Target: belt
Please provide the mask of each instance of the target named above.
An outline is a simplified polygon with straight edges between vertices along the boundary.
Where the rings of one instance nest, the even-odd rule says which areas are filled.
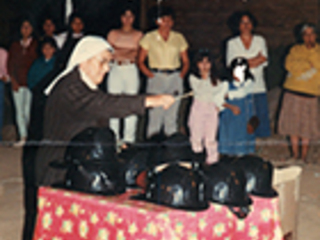
[[[120,65],[118,66],[124,65],[128,65],[135,64],[135,61],[131,60],[121,60],[117,61],[119,60],[114,60],[112,63],[116,65]]]
[[[171,74],[179,71],[179,69],[172,69],[174,70],[170,69],[151,69],[151,71],[158,73],[160,73]]]

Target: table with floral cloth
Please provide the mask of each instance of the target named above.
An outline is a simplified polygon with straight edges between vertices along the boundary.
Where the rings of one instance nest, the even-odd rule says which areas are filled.
[[[138,192],[134,189],[126,193],[115,197],[103,197],[55,189],[41,187],[38,194],[38,216],[33,240],[79,240],[83,239],[94,240],[196,240],[220,239],[225,240],[283,240],[278,211],[278,198],[268,199],[253,197],[254,202],[250,215],[244,220],[237,219],[226,207],[216,204],[211,204],[208,210],[196,212],[177,210],[140,201],[130,200],[130,196]]]

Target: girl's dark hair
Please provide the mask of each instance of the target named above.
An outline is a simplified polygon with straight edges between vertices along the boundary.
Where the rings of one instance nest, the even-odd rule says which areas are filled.
[[[150,28],[150,30],[156,28],[157,28],[157,24],[156,24],[158,19],[163,17],[168,16],[172,17],[173,21],[175,18],[175,14],[174,10],[170,7],[166,6],[162,6],[158,7],[157,5],[155,6],[154,6],[150,9],[149,10],[147,15],[148,15],[149,24]]]
[[[229,26],[232,31],[235,35],[239,35],[240,34],[240,30],[239,29],[241,21],[244,16],[247,16],[250,20],[253,26],[253,30],[254,29],[257,27],[258,23],[257,19],[255,17],[251,12],[247,11],[240,11],[236,12],[229,18],[228,23]]]
[[[135,16],[137,16],[137,12],[135,7],[130,4],[126,4],[121,10],[120,12],[120,16],[122,16],[128,11],[129,11]]]
[[[162,17],[169,16],[173,19],[175,19],[175,14],[174,10],[170,7],[166,6],[162,7],[160,7],[160,11],[158,11],[158,16],[156,16],[160,18]]]
[[[52,47],[56,49],[57,49],[57,45],[55,40],[51,37],[44,37],[40,43],[40,48],[41,50],[44,46],[44,45],[48,44]]]
[[[85,24],[84,19],[82,15],[76,12],[73,12],[69,17],[69,21],[68,24],[70,29],[71,27],[71,25],[73,21],[77,18],[79,18],[82,22],[85,27]]]
[[[210,78],[211,80],[212,85],[216,85],[218,81],[217,70],[216,68],[214,59],[212,55],[208,49],[199,49],[195,55],[193,59],[193,62],[191,68],[191,74],[195,75],[197,78],[201,78],[199,69],[198,68],[198,63],[202,61],[204,58],[208,58],[208,59],[211,64]]]
[[[236,67],[244,65],[246,66],[245,73],[245,81],[249,80],[250,79],[254,80],[254,77],[250,71],[249,63],[248,62],[245,58],[241,57],[236,57],[238,58],[234,58],[231,62],[229,69],[228,79],[229,81],[233,81],[233,72]]]
[[[70,15],[68,25],[68,29],[67,42],[68,40],[68,39],[72,38],[72,35],[73,31],[71,26],[73,21],[77,18],[78,18],[82,21],[83,25],[83,29],[82,32],[85,32],[85,27],[86,27],[84,19],[82,15],[77,12],[74,12]]]
[[[42,18],[40,24],[42,25],[39,25],[40,34],[43,35],[44,35],[44,33],[43,26],[45,22],[49,20],[50,21],[52,22],[55,27],[57,27],[56,20],[51,16],[46,16]]]
[[[36,29],[35,29],[33,21],[29,18],[24,18],[20,21],[19,28],[19,38],[22,38],[21,32],[21,28],[24,22],[28,22],[31,26],[33,30],[32,31],[31,36],[34,37],[35,37],[36,34],[35,33]]]
[[[132,4],[128,3],[120,10],[119,14],[119,18],[116,20],[115,27],[116,28],[121,28],[122,26],[121,17],[128,11],[129,11],[133,14],[135,18],[133,23],[133,27],[135,28],[138,27],[137,24],[138,19],[137,19],[136,15],[137,17],[137,7],[131,3]]]

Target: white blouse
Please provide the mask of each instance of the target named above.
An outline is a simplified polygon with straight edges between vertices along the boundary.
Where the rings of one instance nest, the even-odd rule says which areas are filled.
[[[243,57],[249,59],[257,56],[260,52],[264,57],[268,58],[267,48],[265,39],[261,36],[257,35],[254,35],[249,49],[246,49],[240,37],[240,36],[232,38],[227,42],[226,65],[229,66],[234,58],[239,57]],[[268,65],[267,61],[255,68],[251,68],[250,70],[254,77],[254,83],[252,89],[252,93],[266,93],[266,87],[263,74],[263,69]]]

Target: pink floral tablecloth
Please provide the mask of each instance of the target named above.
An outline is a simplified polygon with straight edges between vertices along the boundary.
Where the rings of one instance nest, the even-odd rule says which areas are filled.
[[[197,212],[190,212],[172,209],[140,201],[129,200],[130,195],[137,193],[133,190],[116,197],[102,197],[48,188],[39,188],[38,214],[36,227],[33,240],[75,240],[79,239],[98,240],[205,240],[213,239],[230,240],[283,240],[278,211],[278,199],[266,199],[253,197],[254,203],[250,214],[245,220],[238,220],[226,207],[216,204],[211,204],[209,210]]]

